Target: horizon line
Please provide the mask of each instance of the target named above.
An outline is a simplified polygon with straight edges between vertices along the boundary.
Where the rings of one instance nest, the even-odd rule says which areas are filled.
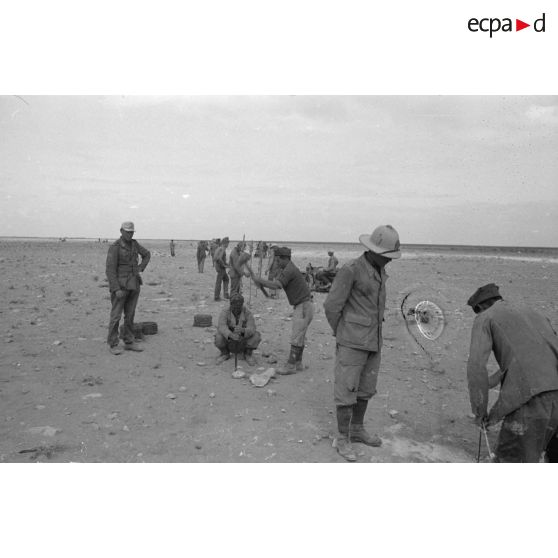
[[[486,248],[506,250],[513,249],[544,250],[558,250],[558,246],[530,246],[508,245],[482,245],[460,244],[417,243],[401,243],[401,248],[408,247],[454,248]],[[34,239],[60,241],[60,239],[71,240],[81,240],[97,242],[99,238],[102,240],[115,240],[119,237],[77,237],[61,236],[57,237],[53,236],[0,236],[0,240],[7,239],[17,240]],[[269,244],[285,244],[289,243],[304,244],[327,244],[360,245],[359,241],[337,241],[331,240],[319,241],[297,240],[281,240],[273,241],[263,240]],[[170,242],[172,240],[182,242],[197,242],[201,240],[210,240],[212,239],[152,238],[141,238],[142,241]],[[230,243],[240,242],[243,239],[230,239]],[[246,242],[260,242],[254,238],[253,240],[243,240]]]

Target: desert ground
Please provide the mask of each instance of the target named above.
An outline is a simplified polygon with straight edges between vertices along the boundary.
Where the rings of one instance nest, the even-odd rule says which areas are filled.
[[[287,357],[291,309],[283,293],[276,299],[267,299],[244,279],[244,295],[263,337],[253,368],[238,362],[246,377],[233,379],[234,358],[216,367],[213,337],[218,314],[227,302],[213,302],[215,271],[207,258],[204,273],[198,273],[195,258],[195,241],[176,241],[176,258],[170,256],[167,241],[137,240],[153,253],[145,274],[135,321],[157,321],[159,333],[144,337],[142,353],[127,352],[116,357],[107,351],[106,339],[110,302],[105,276],[106,243],[84,240],[0,240],[1,285],[0,294],[1,333],[0,380],[0,462],[344,462],[331,445],[336,427],[332,397],[335,342],[322,309],[326,294],[314,293],[316,312],[308,333],[303,371],[291,376],[274,376],[265,387],[253,387],[248,375],[270,368]],[[387,266],[389,278],[382,362],[377,395],[370,401],[365,427],[383,437],[380,449],[357,444],[359,462],[476,462],[480,434],[470,414],[465,372],[473,314],[464,302],[479,285],[495,281],[505,299],[533,306],[548,316],[556,330],[558,326],[558,254],[552,249],[545,253],[432,251],[415,248]],[[443,309],[446,321],[444,333],[433,342],[420,337],[411,320],[408,331],[400,306],[405,298],[405,310],[421,300],[432,300]],[[328,249],[334,249],[341,265],[362,252],[357,245],[340,245],[291,243],[294,263],[304,270],[307,264],[325,265]],[[193,327],[194,314],[212,314],[213,327]],[[487,460],[487,447],[482,440],[481,460]],[[494,445],[496,432],[489,432],[489,442]]]

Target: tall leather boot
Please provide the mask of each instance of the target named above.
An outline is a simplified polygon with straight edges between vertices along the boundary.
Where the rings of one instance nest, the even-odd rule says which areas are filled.
[[[298,351],[298,347],[291,345],[290,351],[287,363],[283,367],[279,368],[276,372],[281,375],[288,375],[296,373],[297,369],[296,367],[296,363]]]
[[[357,460],[356,454],[350,442],[351,423],[353,415],[353,406],[347,405],[343,406],[337,406],[336,410],[337,412],[337,421],[339,434],[336,439],[336,448],[338,453],[345,459],[350,462],[353,462]]]
[[[378,435],[374,434],[372,435],[367,432],[363,424],[368,402],[368,400],[362,399],[357,399],[357,403],[352,406],[353,413],[352,418],[352,422],[350,434],[350,441],[363,443],[370,446],[377,447],[381,446],[382,441]]]
[[[300,347],[296,347],[297,351],[296,362],[296,370],[299,371],[303,371],[304,369],[303,363],[302,361],[302,357],[304,350],[304,346]]]

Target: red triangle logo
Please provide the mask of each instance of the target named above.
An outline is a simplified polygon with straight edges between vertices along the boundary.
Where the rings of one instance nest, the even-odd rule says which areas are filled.
[[[530,24],[528,24],[518,19],[516,19],[516,31],[519,31],[526,28],[530,26]]]

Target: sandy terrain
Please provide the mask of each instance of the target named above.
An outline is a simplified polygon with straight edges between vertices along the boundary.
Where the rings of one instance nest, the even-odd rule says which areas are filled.
[[[332,390],[334,341],[323,312],[324,294],[315,293],[316,315],[310,326],[303,373],[274,379],[264,387],[256,388],[246,379],[233,379],[234,360],[215,367],[214,328],[193,328],[195,313],[211,313],[214,325],[223,303],[213,303],[214,270],[207,261],[204,275],[197,272],[193,242],[177,242],[175,259],[169,256],[167,242],[139,241],[152,252],[138,307],[136,321],[157,321],[160,332],[143,341],[144,352],[113,356],[107,351],[106,336],[110,304],[104,269],[108,245],[84,241],[0,241],[0,260],[3,272],[0,281],[1,344],[0,369],[0,462],[343,462],[331,445],[335,424]],[[388,266],[389,281],[383,360],[377,395],[370,404],[365,425],[380,434],[384,442],[380,449],[357,445],[360,462],[468,462],[476,460],[478,432],[471,419],[465,380],[465,367],[473,314],[464,302],[478,286],[494,280],[506,299],[527,302],[545,313],[558,328],[558,258],[426,252],[414,251]],[[268,353],[283,361],[287,357],[290,309],[284,295],[273,301],[249,289],[245,279],[245,293],[263,336],[257,367],[269,368]],[[426,299],[436,301],[446,312],[447,325],[443,335],[433,343],[422,340],[428,355],[418,346],[405,327],[399,305],[409,291],[408,304]],[[303,269],[310,260],[315,266],[326,262],[328,245],[293,245],[293,260]],[[341,264],[360,253],[357,247],[335,248]],[[241,361],[243,371],[254,371]]]

